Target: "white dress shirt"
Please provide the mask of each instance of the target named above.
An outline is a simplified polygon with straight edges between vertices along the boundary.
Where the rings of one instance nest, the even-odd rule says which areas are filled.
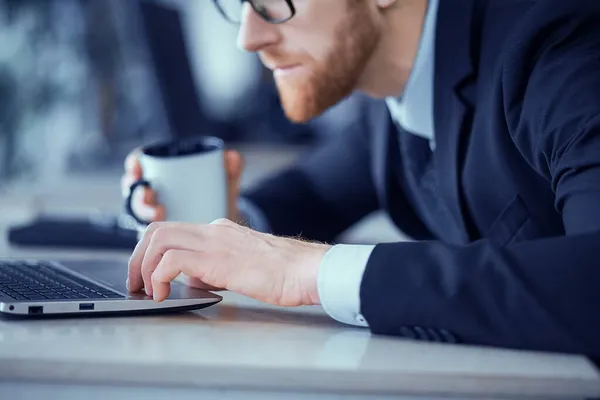
[[[392,119],[405,130],[410,133],[430,140],[431,148],[435,147],[433,108],[434,56],[438,4],[439,0],[430,0],[424,23],[423,33],[414,66],[404,91],[398,98],[392,97],[385,99]],[[360,326],[368,326],[367,322],[360,312],[360,286],[369,257],[375,246],[371,245],[350,245],[340,244],[332,247],[325,255],[320,265],[318,277],[318,292],[324,310],[333,318],[343,323]],[[268,232],[268,223],[258,208],[246,200],[240,199],[240,209],[247,218],[249,225],[254,229]]]

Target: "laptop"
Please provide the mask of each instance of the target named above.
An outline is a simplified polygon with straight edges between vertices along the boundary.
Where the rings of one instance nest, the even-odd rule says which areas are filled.
[[[172,282],[170,295],[165,301],[158,303],[144,293],[131,293],[126,289],[127,262],[102,260],[76,261],[7,260],[0,258],[0,315],[6,317],[29,318],[38,318],[48,316],[62,317],[83,315],[92,316],[119,316],[143,314],[154,314],[180,312],[202,309],[220,302],[222,297],[211,292],[190,287],[177,281]]]

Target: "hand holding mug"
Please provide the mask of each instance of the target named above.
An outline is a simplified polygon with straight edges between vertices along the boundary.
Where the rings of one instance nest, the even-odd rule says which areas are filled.
[[[150,186],[136,188],[135,193],[131,193],[131,188],[133,184],[144,180],[144,171],[140,161],[143,153],[143,148],[137,148],[130,153],[126,158],[124,168],[124,173],[121,178],[121,187],[125,201],[131,195],[131,208],[133,213],[143,219],[145,223],[163,221],[167,220],[169,211],[162,202],[156,191]],[[240,191],[240,181],[243,170],[243,161],[241,156],[237,151],[231,150],[225,150],[223,154],[226,190],[226,207],[227,209],[225,217],[233,221],[240,222],[242,219],[237,205]],[[189,185],[197,184],[202,186],[202,182],[194,182],[195,170],[184,171],[189,175]],[[185,196],[187,193],[179,193],[180,196]]]

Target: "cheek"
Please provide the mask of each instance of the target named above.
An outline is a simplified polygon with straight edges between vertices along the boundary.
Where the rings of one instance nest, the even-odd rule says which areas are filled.
[[[300,60],[296,60],[311,65],[319,65],[328,60],[332,50],[332,44],[331,34],[312,31],[308,31],[297,32],[297,35],[289,35],[295,39],[289,43],[296,49],[287,53],[290,54],[294,54],[299,56]]]
[[[296,14],[294,18],[282,26],[282,32],[287,42],[297,49],[299,53],[305,54],[310,59],[319,65],[330,59],[331,52],[335,52],[336,41],[339,41],[339,33],[340,27],[344,26],[348,18],[348,13],[344,8],[345,0],[295,0]]]

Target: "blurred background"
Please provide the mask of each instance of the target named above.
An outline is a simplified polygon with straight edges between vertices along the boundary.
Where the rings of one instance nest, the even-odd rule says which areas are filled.
[[[102,213],[118,213],[122,207],[119,180],[125,155],[136,146],[162,138],[181,137],[202,133],[219,136],[231,147],[237,147],[245,154],[247,169],[243,184],[248,185],[284,167],[304,152],[345,131],[360,114],[364,98],[354,95],[309,124],[291,124],[283,114],[271,74],[263,68],[256,55],[239,51],[236,46],[237,27],[226,22],[209,1],[153,0],[0,0],[0,204],[3,217],[12,212],[10,207],[28,205],[30,212],[42,213],[46,210],[67,215],[88,212],[92,209]],[[358,241],[395,240],[397,233],[381,215],[365,232],[364,240],[357,234]]]

